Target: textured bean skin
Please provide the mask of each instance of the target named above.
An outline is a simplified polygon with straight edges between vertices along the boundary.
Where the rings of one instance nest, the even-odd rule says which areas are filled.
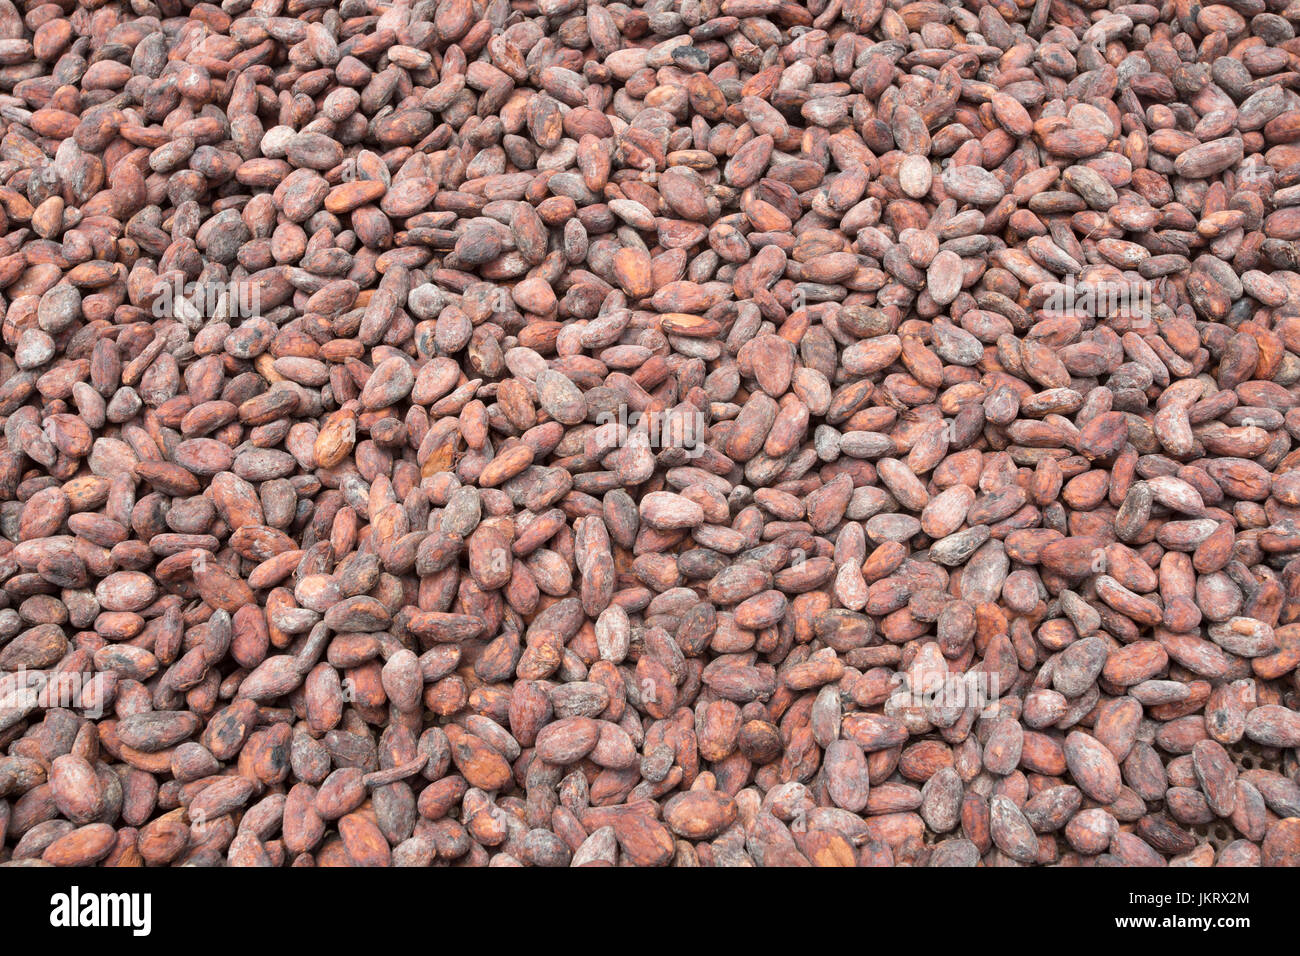
[[[498,0],[35,4],[0,6],[0,865],[411,866],[1300,865],[1300,706],[1300,99],[1295,92],[1296,12],[1284,4],[948,4],[863,0],[650,0],[641,4]]]

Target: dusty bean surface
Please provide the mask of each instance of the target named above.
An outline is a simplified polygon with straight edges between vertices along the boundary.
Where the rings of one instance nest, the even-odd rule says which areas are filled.
[[[1300,866],[1300,168],[1300,2],[1007,0],[390,0],[0,0],[0,866]]]

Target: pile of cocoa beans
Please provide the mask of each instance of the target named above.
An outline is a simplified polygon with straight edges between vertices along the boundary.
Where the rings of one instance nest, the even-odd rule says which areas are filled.
[[[74,866],[1300,866],[1300,1],[814,0],[0,0],[0,864]]]

